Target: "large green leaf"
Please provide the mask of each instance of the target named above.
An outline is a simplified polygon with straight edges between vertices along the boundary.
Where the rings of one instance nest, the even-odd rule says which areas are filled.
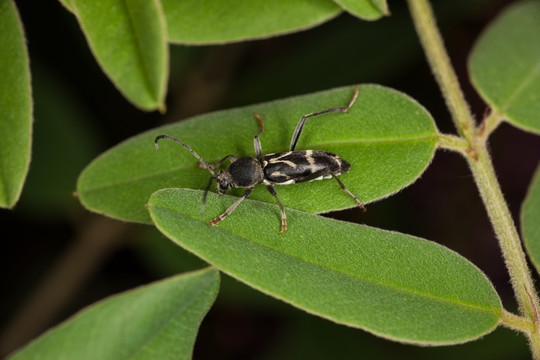
[[[510,7],[487,28],[474,48],[469,61],[470,74],[474,85],[488,104],[496,109],[511,123],[525,130],[540,133],[540,79],[540,1],[529,1],[516,4]]]
[[[344,9],[353,15],[365,20],[374,20],[378,19],[383,16],[388,16],[390,14],[386,0],[333,0],[338,4]]]
[[[197,167],[198,161],[181,146],[169,140],[160,141],[160,151],[154,150],[154,137],[160,134],[175,136],[189,145],[209,163],[214,163],[226,155],[254,156],[253,139],[258,127],[252,112],[258,112],[264,120],[265,129],[260,137],[264,153],[287,151],[292,134],[299,119],[305,114],[327,108],[346,105],[354,91],[352,86],[309,95],[208,114],[147,132],[128,140],[100,156],[84,170],[78,181],[78,193],[84,206],[94,211],[124,220],[150,222],[144,206],[151,194],[158,189],[169,187],[204,189],[210,176],[209,171]],[[424,170],[433,156],[437,132],[430,116],[420,105],[402,93],[376,85],[359,86],[359,97],[348,113],[330,113],[309,119],[299,140],[298,149],[326,150],[336,153],[352,164],[350,173],[340,175],[344,184],[364,202],[385,197],[403,188],[415,180]],[[333,179],[279,187],[277,191],[283,205],[310,212],[323,212],[355,206],[355,202],[339,188]],[[257,186],[250,198],[275,203],[274,199],[263,186]],[[236,189],[233,194],[241,194],[243,189]]]
[[[178,276],[114,296],[89,307],[57,327],[51,330],[15,354],[9,359],[79,359],[83,358],[107,360],[130,359],[191,359],[195,339],[200,323],[215,299],[219,284],[219,273],[214,268],[203,270]]]
[[[279,211],[276,206],[247,199],[215,229],[199,219],[200,191],[188,189],[162,189],[151,196],[148,207],[155,225],[168,237],[221,270],[257,289],[307,311],[343,324],[361,328],[384,337],[405,342],[436,345],[462,342],[476,338],[497,327],[501,312],[500,300],[490,282],[478,268],[456,253],[432,242],[406,235],[339,221],[293,210],[287,208],[288,230],[280,235]],[[232,197],[211,194],[208,200],[206,220],[216,216],[236,199]]]
[[[14,206],[20,195],[27,172],[30,160],[32,113],[32,104],[28,58],[22,26],[14,3],[10,0],[0,0],[0,72],[1,76],[0,85],[0,207],[10,207]]]
[[[521,215],[522,227],[522,232],[526,248],[531,260],[539,273],[540,271],[540,166],[537,170],[522,207]]]
[[[211,44],[222,43],[274,36],[301,30],[315,26],[336,16],[341,10],[330,0],[275,0],[263,2],[259,0],[246,0],[238,1],[216,0],[162,0],[164,12],[167,19],[169,40],[173,42],[189,44]]]
[[[70,8],[77,17],[91,49],[101,67],[124,96],[137,106],[145,110],[164,109],[164,102],[168,73],[168,48],[165,18],[159,0],[105,0],[95,1],[71,0]]]

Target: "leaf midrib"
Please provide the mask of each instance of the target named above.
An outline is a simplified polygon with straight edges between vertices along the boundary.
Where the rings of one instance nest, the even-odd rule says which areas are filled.
[[[154,89],[154,84],[151,78],[150,71],[151,67],[148,63],[147,58],[145,57],[140,35],[130,8],[126,0],[122,1],[127,16],[129,20],[129,25],[132,32],[136,50],[138,55],[137,58],[140,61],[143,72],[144,83],[147,89],[148,93],[154,102],[156,103],[160,100],[155,96],[159,89]]]
[[[506,112],[512,106],[515,99],[519,97],[524,90],[533,82],[540,73],[540,62],[534,67],[532,68],[530,72],[528,72],[521,83],[509,96],[506,102],[501,105],[501,111]]]

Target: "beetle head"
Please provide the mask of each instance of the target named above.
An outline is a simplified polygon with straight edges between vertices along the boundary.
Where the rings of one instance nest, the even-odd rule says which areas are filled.
[[[230,173],[227,171],[221,171],[221,172],[217,174],[216,180],[217,184],[217,190],[219,194],[225,194],[233,185],[232,179]]]

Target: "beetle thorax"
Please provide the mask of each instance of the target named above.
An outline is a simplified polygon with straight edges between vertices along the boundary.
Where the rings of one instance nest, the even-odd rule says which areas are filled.
[[[227,191],[231,187],[251,187],[262,182],[263,180],[263,170],[258,160],[253,158],[241,158],[231,163],[227,170],[219,173],[217,178],[218,188],[218,192],[223,193]]]

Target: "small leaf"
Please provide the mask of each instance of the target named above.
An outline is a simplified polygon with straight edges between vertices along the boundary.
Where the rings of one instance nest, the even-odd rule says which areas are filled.
[[[229,1],[217,0],[162,0],[164,12],[167,19],[169,39],[172,42],[188,44],[214,44],[262,38],[289,33],[313,27],[329,20],[340,13],[340,8],[328,0],[273,0],[262,3],[258,0]]]
[[[12,208],[19,198],[29,166],[31,148],[32,104],[28,58],[22,25],[14,3],[10,0],[0,0],[0,74],[2,74],[0,84],[0,207]]]
[[[344,222],[287,209],[288,230],[279,235],[280,218],[277,206],[250,200],[246,200],[216,228],[207,225],[199,219],[199,209],[202,192],[188,189],[164,189],[153,194],[148,205],[153,221],[160,231],[183,247],[226,273],[259,290],[309,312],[340,323],[363,329],[383,337],[404,342],[436,345],[462,342],[474,339],[494,329],[497,325],[501,311],[500,301],[492,285],[480,270],[458,254],[432,242],[406,235]],[[208,199],[206,220],[219,215],[235,198],[210,194]]]
[[[390,14],[386,0],[333,0],[338,4],[345,10],[351,14],[365,20],[376,20],[384,16],[389,16]]]
[[[540,133],[540,67],[540,1],[529,1],[515,4],[511,6],[488,27],[475,46],[469,60],[469,67],[473,83],[486,102],[503,115],[510,123],[527,131]]]
[[[537,170],[522,207],[521,216],[522,230],[525,246],[533,264],[538,272],[540,273],[540,166]]]
[[[103,70],[122,93],[134,104],[144,110],[164,109],[164,102],[168,72],[168,50],[165,20],[159,1],[155,0],[109,0],[93,1],[71,0],[71,9],[77,17],[91,49]]]
[[[195,339],[200,323],[215,299],[219,284],[219,272],[211,268],[174,277],[114,296],[91,306],[77,314],[62,324],[46,333],[15,354],[9,359],[74,359],[87,358],[107,360],[128,359],[191,359]]]
[[[197,160],[179,144],[164,140],[160,142],[160,151],[155,151],[154,138],[161,133],[177,137],[189,145],[209,163],[214,163],[229,153],[238,157],[254,156],[253,138],[258,128],[253,113],[258,112],[264,120],[264,131],[260,136],[264,153],[287,151],[292,134],[298,121],[303,115],[327,108],[347,105],[354,88],[346,87],[298,97],[203,115],[189,120],[150,131],[128,140],[100,156],[83,171],[78,182],[78,191],[82,204],[91,210],[124,220],[146,222],[150,220],[144,206],[152,192],[167,187],[179,187],[204,189],[210,177],[209,171],[197,167]],[[385,197],[400,190],[418,178],[430,162],[434,152],[437,133],[431,117],[420,105],[402,93],[376,85],[359,86],[359,97],[348,113],[328,113],[308,120],[298,143],[297,149],[326,150],[339,155],[351,164],[350,172],[340,177],[349,190],[365,202]],[[278,187],[278,194],[283,205],[310,212],[324,212],[357,206],[333,179]],[[274,199],[263,186],[257,186],[250,198],[275,203]],[[232,194],[240,195],[243,189],[234,189]]]

